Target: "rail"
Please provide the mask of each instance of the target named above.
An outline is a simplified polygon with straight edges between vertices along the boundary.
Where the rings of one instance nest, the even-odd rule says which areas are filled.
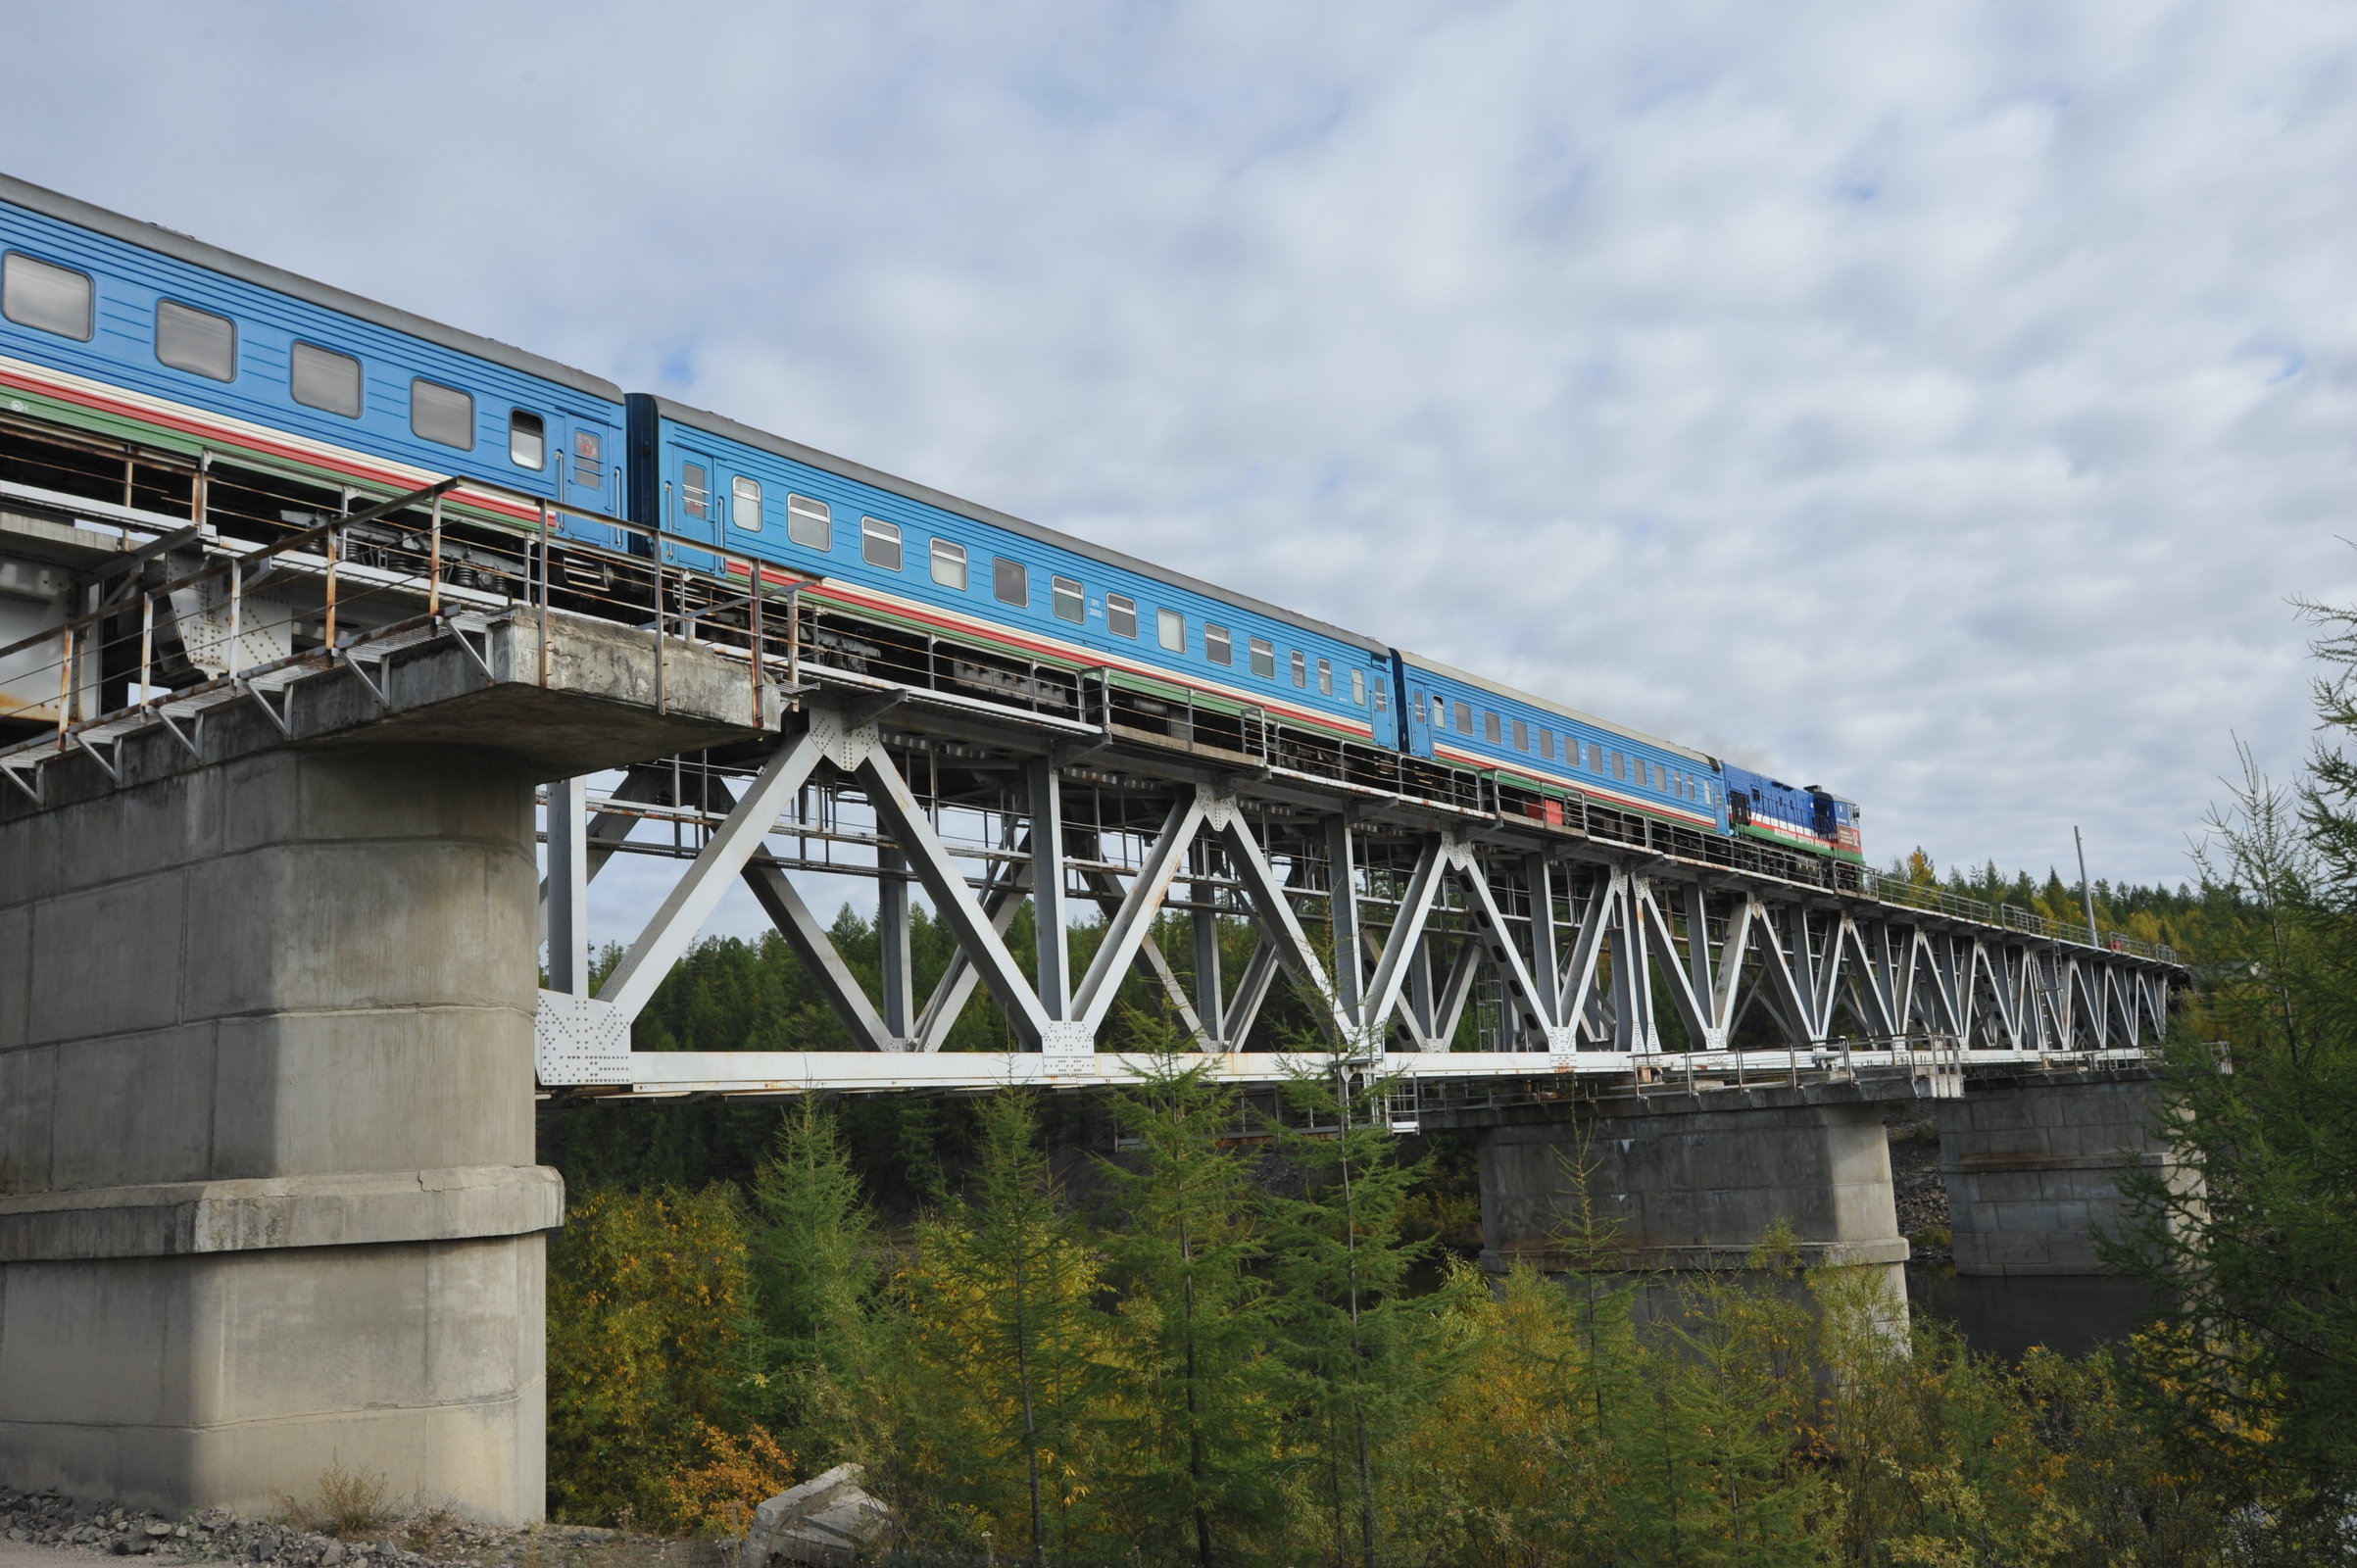
[[[1996,926],[2052,942],[2097,947],[2101,950],[2172,964],[2179,962],[2174,947],[2140,940],[2115,930],[2104,932],[2091,943],[2086,927],[2076,922],[2059,921],[2010,904],[1992,904],[1897,875],[1868,870],[1861,874],[1861,892],[1883,904],[1934,912],[1985,925]]]

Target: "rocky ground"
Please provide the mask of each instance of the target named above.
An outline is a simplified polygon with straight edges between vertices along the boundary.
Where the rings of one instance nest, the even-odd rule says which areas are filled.
[[[138,1509],[50,1493],[23,1494],[0,1489],[0,1540],[106,1555],[145,1555],[179,1561],[270,1565],[273,1568],[720,1568],[720,1551],[715,1543],[642,1536],[610,1530],[548,1524],[507,1528],[478,1524],[438,1509],[417,1509],[328,1531],[305,1528],[288,1518],[247,1519],[217,1508],[171,1519]]]
[[[1912,1243],[1914,1262],[1943,1264],[1953,1261],[1947,1196],[1941,1174],[1937,1119],[1929,1107],[1913,1102],[1893,1105],[1886,1121],[1899,1230]]]

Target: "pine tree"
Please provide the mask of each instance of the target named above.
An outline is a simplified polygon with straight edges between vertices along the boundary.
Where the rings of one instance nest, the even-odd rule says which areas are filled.
[[[765,1328],[761,1378],[774,1430],[791,1434],[813,1469],[835,1461],[855,1446],[854,1395],[865,1383],[872,1352],[869,1308],[877,1274],[873,1226],[835,1117],[815,1097],[804,1097],[787,1112],[771,1154],[755,1173],[754,1200],[759,1221],[753,1248],[754,1278]]]
[[[1107,1328],[1093,1304],[1100,1274],[1084,1230],[1071,1216],[1037,1146],[1038,1111],[1031,1096],[1007,1090],[981,1102],[979,1160],[970,1195],[953,1199],[918,1226],[915,1260],[900,1279],[901,1338],[895,1362],[897,1461],[905,1501],[935,1516],[933,1523],[995,1549],[999,1541],[1019,1540],[1035,1566],[1088,1536],[1085,1509],[1092,1483],[1094,1422],[1107,1368]]]
[[[2357,729],[2357,611],[2310,610],[2328,628],[2318,648],[2332,672],[2315,692],[2324,733],[2303,783],[2287,790],[2264,777],[2247,757],[2234,807],[2215,816],[2203,858],[2220,929],[2233,919],[2242,940],[2221,950],[2192,1030],[2172,1043],[2162,1128],[2177,1161],[2175,1171],[2136,1171],[2125,1183],[2136,1209],[2107,1259],[2155,1285],[2166,1307],[2157,1331],[2141,1340],[2144,1369],[2195,1464],[2241,1482],[2247,1499],[2278,1522],[2271,1532],[2290,1560],[2357,1561],[2357,1431],[2347,1414],[2357,1403],[2357,761],[2346,750]]]
[[[1271,1273],[1278,1290],[1271,1306],[1301,1426],[1310,1436],[1309,1484],[1323,1505],[1332,1561],[1375,1568],[1381,1558],[1378,1472],[1443,1371],[1443,1322],[1464,1281],[1452,1275],[1450,1289],[1415,1298],[1408,1291],[1410,1272],[1429,1247],[1401,1239],[1401,1209],[1421,1166],[1400,1164],[1382,1110],[1391,1084],[1338,1082],[1304,1074],[1286,1086],[1295,1105],[1327,1133],[1279,1129],[1278,1147],[1306,1178],[1302,1194],[1269,1199]]]
[[[1237,1116],[1234,1094],[1209,1081],[1205,1065],[1182,1066],[1172,1029],[1157,1017],[1132,1017],[1134,1037],[1166,1050],[1141,1086],[1116,1097],[1114,1113],[1139,1146],[1134,1169],[1107,1165],[1120,1220],[1105,1239],[1111,1272],[1121,1291],[1119,1331],[1125,1414],[1111,1444],[1113,1506],[1134,1521],[1133,1538],[1155,1542],[1188,1539],[1198,1568],[1240,1555],[1267,1532],[1283,1502],[1278,1422],[1281,1395],[1269,1347],[1268,1291],[1253,1269],[1261,1254],[1255,1196],[1246,1164],[1220,1141]]]

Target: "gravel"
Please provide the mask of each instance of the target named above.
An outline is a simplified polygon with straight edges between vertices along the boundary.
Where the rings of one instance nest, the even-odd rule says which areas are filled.
[[[464,1520],[444,1510],[424,1510],[346,1538],[305,1529],[283,1519],[247,1519],[222,1509],[197,1510],[177,1519],[104,1501],[68,1496],[53,1491],[26,1494],[0,1488],[0,1541],[115,1556],[141,1555],[178,1562],[269,1565],[272,1568],[568,1568],[594,1562],[705,1564],[715,1555],[710,1544],[624,1537],[616,1531],[566,1525],[494,1526]]]

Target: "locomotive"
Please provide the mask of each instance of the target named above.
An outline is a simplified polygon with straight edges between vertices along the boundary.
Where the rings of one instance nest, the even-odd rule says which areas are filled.
[[[466,519],[540,530],[550,540],[661,559],[711,583],[789,583],[812,613],[814,645],[891,676],[922,649],[925,671],[986,701],[1076,703],[1081,672],[1134,719],[1173,710],[1221,716],[1306,756],[1358,757],[1495,780],[1536,815],[1575,800],[1699,834],[1862,864],[1859,807],[1818,786],[1794,787],[1693,749],[1354,632],[706,412],[228,253],[189,237],[0,174],[0,428],[75,431],[179,458],[296,475],[323,492],[407,493],[451,478],[449,581],[467,581]],[[603,581],[611,569],[586,552],[562,569]],[[496,585],[501,568],[486,556],[480,581]]]

